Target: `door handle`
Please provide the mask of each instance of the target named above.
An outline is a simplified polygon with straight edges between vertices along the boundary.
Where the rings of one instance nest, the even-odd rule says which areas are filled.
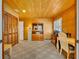
[[[79,40],[75,40],[77,41],[75,42],[79,44]]]
[[[0,40],[0,43],[2,43],[2,40]]]

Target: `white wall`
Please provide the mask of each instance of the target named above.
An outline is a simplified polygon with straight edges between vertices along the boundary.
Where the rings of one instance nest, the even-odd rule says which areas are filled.
[[[2,40],[2,0],[0,0],[0,40]],[[2,43],[0,43],[0,59],[2,59]]]
[[[19,40],[24,40],[24,22],[23,21],[19,21]]]
[[[77,40],[79,40],[79,0],[77,0]],[[77,43],[77,59],[79,59],[79,43]]]

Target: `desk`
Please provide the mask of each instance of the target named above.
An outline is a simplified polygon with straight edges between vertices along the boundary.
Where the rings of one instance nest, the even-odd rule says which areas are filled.
[[[76,44],[75,46],[76,40],[73,38],[68,38],[68,44],[72,45],[74,48],[74,59],[75,59],[76,55],[76,48],[75,50]],[[69,50],[69,52],[70,52],[70,51]],[[70,55],[69,56],[70,58]]]
[[[68,38],[67,41],[68,39],[68,44],[70,44],[75,47],[75,39],[73,38]]]
[[[10,58],[11,57],[12,51],[12,44],[4,44],[4,53],[7,49],[11,49],[9,51]]]

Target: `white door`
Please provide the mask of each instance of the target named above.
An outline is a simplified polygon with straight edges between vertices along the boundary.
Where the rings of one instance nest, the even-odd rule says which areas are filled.
[[[19,38],[20,40],[24,40],[24,22],[23,21],[19,21]]]
[[[32,41],[32,28],[28,28],[28,41]]]
[[[76,45],[77,45],[77,49],[76,47],[77,51],[76,49],[77,54],[77,56],[76,54],[77,59],[79,59],[79,0],[77,0],[77,23],[76,21],[77,25],[77,41],[78,41]]]
[[[0,0],[0,59],[2,59],[2,0]]]

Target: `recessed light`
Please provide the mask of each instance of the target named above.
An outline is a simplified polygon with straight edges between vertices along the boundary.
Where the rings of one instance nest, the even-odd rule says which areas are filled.
[[[27,12],[25,11],[27,10],[22,10],[23,13]]]

